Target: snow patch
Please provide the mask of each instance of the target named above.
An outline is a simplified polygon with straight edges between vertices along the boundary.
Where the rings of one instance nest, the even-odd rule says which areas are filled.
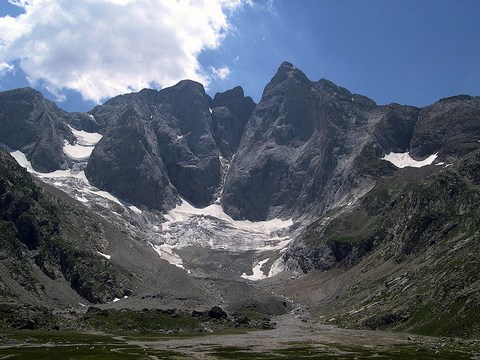
[[[10,155],[12,155],[19,165],[25,168],[28,172],[33,174],[41,178],[63,178],[67,177],[80,179],[88,183],[88,181],[83,171],[75,171],[70,169],[66,170],[57,170],[53,172],[48,173],[44,173],[38,172],[34,170],[31,164],[27,159],[24,153],[18,150],[14,151],[10,151]]]
[[[92,133],[86,132],[82,130],[77,130],[71,127],[70,128],[70,129],[73,134],[77,139],[77,143],[80,145],[85,146],[94,146],[99,142],[102,137],[102,135],[98,133]]]
[[[124,202],[123,202],[115,196],[105,191],[88,189],[85,189],[86,192],[102,197],[118,204],[122,206],[124,206]]]
[[[142,212],[142,210],[141,210],[135,206],[131,205],[129,206],[128,206],[130,210],[131,210],[137,214],[141,214]]]
[[[70,158],[74,160],[85,160],[89,158],[95,146],[100,140],[102,137],[102,135],[98,133],[90,133],[69,127],[71,131],[77,139],[75,144],[70,144],[66,139],[63,149],[64,153]]]
[[[265,263],[266,263],[271,259],[267,259],[260,261],[253,266],[252,270],[253,274],[252,275],[248,275],[244,273],[240,276],[245,279],[253,281],[257,281],[263,279],[267,277],[263,272],[261,269]]]
[[[157,244],[149,243],[152,247],[157,253],[161,258],[169,262],[169,263],[185,270],[182,259],[178,255],[173,252],[174,247],[167,244],[155,245]]]
[[[212,115],[213,112],[211,108],[209,106],[209,111]]]
[[[279,219],[274,219],[266,221],[254,222],[246,220],[234,220],[223,211],[219,201],[204,208],[197,208],[182,199],[181,203],[164,215],[166,221],[154,229],[161,239],[152,242],[151,245],[161,256],[174,265],[183,265],[181,258],[172,250],[190,246],[196,246],[215,250],[239,252],[253,251],[259,254],[269,252],[269,258],[282,254],[293,240],[291,227],[293,223],[292,219],[285,220]],[[266,263],[266,259],[253,265],[253,275],[242,275],[243,278],[250,280],[258,280],[275,275],[284,270],[281,261],[274,261],[275,267],[266,266],[261,270]],[[164,244],[157,245],[162,239]]]
[[[6,146],[0,143],[1,146],[7,149],[20,166],[24,167],[28,172],[58,187],[62,187],[67,189],[74,190],[72,196],[79,201],[83,203],[88,203],[91,196],[100,197],[111,201],[123,207],[127,207],[139,215],[142,211],[136,207],[128,203],[105,191],[99,190],[91,185],[85,175],[84,171],[72,170],[73,169],[63,170],[58,170],[48,173],[41,173],[34,170],[30,162],[26,157],[25,154],[18,150],[14,151]],[[73,179],[75,184],[71,184]]]
[[[98,254],[104,257],[109,260],[111,259],[111,255],[109,255],[102,253],[99,251],[97,251]]]
[[[184,222],[193,216],[203,216],[208,217],[208,216],[222,220],[226,222],[230,225],[238,229],[252,231],[262,233],[269,236],[272,232],[290,227],[293,223],[292,219],[285,220],[279,219],[274,219],[266,221],[254,222],[247,220],[234,220],[224,212],[220,204],[213,204],[203,208],[197,208],[192,205],[183,199],[182,202],[164,216],[166,217],[168,223],[162,224],[166,227],[163,229],[168,229],[170,223]]]
[[[283,257],[280,257],[272,264],[268,274],[267,277],[272,277],[284,271],[285,271],[285,265],[283,259]]]
[[[431,165],[438,155],[438,153],[431,155],[425,159],[421,161],[414,160],[409,154],[408,152],[404,153],[394,153],[392,152],[386,155],[380,160],[384,160],[388,161],[394,165],[399,168],[411,167],[418,168],[429,165]]]
[[[65,139],[65,145],[64,143],[63,151],[67,156],[73,160],[85,160],[89,158],[95,147],[91,146],[85,146],[77,144],[73,145],[69,144]]]

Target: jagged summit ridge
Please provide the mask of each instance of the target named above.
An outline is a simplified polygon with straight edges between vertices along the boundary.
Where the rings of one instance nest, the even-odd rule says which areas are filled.
[[[140,92],[118,96],[95,108],[87,114],[69,114],[61,111],[32,90],[24,89],[17,91],[31,95],[22,101],[33,109],[44,109],[42,131],[38,131],[33,122],[27,122],[25,133],[37,133],[27,143],[6,137],[9,131],[2,133],[4,143],[15,149],[21,149],[37,170],[48,171],[72,166],[72,161],[65,156],[63,149],[65,142],[73,143],[75,138],[66,123],[79,130],[95,131],[104,135],[88,160],[86,175],[92,184],[138,206],[167,211],[180,202],[180,196],[200,208],[213,203],[221,193],[222,208],[235,219],[263,220],[279,217],[286,219],[312,213],[322,213],[330,208],[351,202],[369,190],[379,173],[394,171],[379,160],[387,153],[409,153],[417,161],[438,152],[438,163],[465,154],[478,146],[479,99],[474,97],[458,96],[442,100],[423,109],[395,104],[377,106],[373,100],[351,92],[325,79],[314,82],[291,63],[283,62],[267,86],[258,105],[238,87],[216,94],[213,99],[206,94],[203,84],[185,79],[169,89],[155,90],[145,89]],[[2,117],[12,119],[11,113],[25,111],[18,107]],[[31,114],[39,114],[41,110],[32,110]],[[47,144],[49,149],[41,151]]]

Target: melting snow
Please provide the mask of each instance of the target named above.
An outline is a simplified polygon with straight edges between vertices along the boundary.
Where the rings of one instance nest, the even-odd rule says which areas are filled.
[[[254,266],[252,270],[253,274],[251,275],[247,275],[244,272],[241,276],[242,278],[250,280],[255,281],[263,279],[267,277],[262,271],[261,269],[265,263],[266,263],[270,260],[269,259],[265,259],[265,260],[260,261]]]
[[[161,258],[167,261],[171,264],[183,269],[184,269],[182,258],[173,252],[174,247],[169,245],[165,244],[158,245],[150,243],[152,247],[157,253]]]
[[[394,165],[399,168],[412,167],[419,168],[427,165],[431,165],[438,155],[438,153],[432,155],[421,161],[414,160],[409,154],[408,152],[404,153],[392,153],[387,154],[380,160],[385,160],[390,162]]]
[[[129,209],[138,214],[141,214],[142,212],[142,210],[141,210],[135,206],[132,205],[127,207],[129,207]]]
[[[278,255],[285,251],[293,237],[290,227],[294,222],[290,219],[286,220],[276,219],[261,222],[241,221],[234,220],[224,212],[219,202],[204,208],[196,208],[183,199],[180,204],[165,215],[166,222],[152,224],[152,229],[155,233],[156,240],[151,240],[150,244],[161,257],[173,265],[184,269],[183,260],[174,250],[193,245],[212,249],[232,251],[254,251],[259,254],[268,251],[273,251]],[[67,170],[59,170],[49,173],[41,173],[34,170],[29,162],[21,151],[13,151],[7,148],[19,164],[36,176],[50,183],[67,190],[70,195],[83,203],[92,202],[97,202],[102,198],[107,199],[137,214],[143,213],[140,209],[123,201],[110,193],[103,191],[91,186],[83,171]],[[254,275],[248,276],[250,280],[274,275],[283,270],[281,257],[269,269],[265,268],[265,274],[260,270],[266,262],[259,262],[253,266]],[[99,255],[107,257],[108,255],[99,253]]]
[[[165,215],[166,222],[162,223],[160,227],[154,229],[163,241],[163,245],[150,244],[164,259],[177,266],[184,267],[181,258],[172,250],[190,246],[196,246],[225,251],[233,251],[237,252],[254,251],[258,253],[271,252],[282,253],[292,240],[289,228],[294,222],[290,219],[286,220],[274,219],[267,221],[255,222],[234,220],[224,212],[220,204],[215,203],[204,208],[196,208],[183,199],[181,203]],[[265,270],[265,275],[260,268],[265,264],[266,260],[260,261],[253,266],[253,275],[244,275],[244,279],[255,280],[274,275],[283,270],[280,259],[274,263],[275,268]]]
[[[19,165],[25,168],[30,173],[40,178],[48,181],[58,187],[64,187],[71,190],[76,190],[72,196],[79,201],[83,203],[88,203],[88,195],[92,195],[109,200],[123,207],[127,207],[135,213],[140,214],[142,211],[136,207],[128,204],[128,203],[105,191],[99,190],[91,185],[85,175],[84,171],[78,171],[70,169],[66,170],[59,170],[48,173],[41,173],[34,170],[30,162],[20,150],[14,151],[8,148],[7,146],[0,144],[0,146],[5,147],[15,159]],[[75,181],[75,185],[71,184],[73,179]],[[52,179],[59,179],[53,182]]]
[[[288,229],[293,223],[292,219],[287,220],[275,219],[260,222],[242,221],[236,221],[226,214],[218,203],[213,204],[204,208],[196,208],[183,199],[182,203],[165,215],[166,222],[162,224],[160,235],[165,243],[179,248],[186,246],[195,245],[215,249],[239,251],[257,250],[255,251],[282,250],[291,242],[291,238],[287,235]]]
[[[102,135],[98,133],[90,133],[83,131],[77,130],[71,127],[70,128],[71,132],[74,134],[77,139],[77,143],[80,145],[85,146],[94,146],[99,142],[102,137]]]
[[[83,131],[76,130],[70,127],[70,129],[77,139],[76,143],[73,145],[70,144],[65,140],[63,151],[68,157],[74,160],[85,160],[89,158],[95,146],[102,137],[102,135],[97,133],[90,133]]]
[[[97,195],[104,198],[116,203],[122,206],[124,206],[125,203],[119,199],[115,196],[105,191],[88,189],[85,189],[85,191],[95,195]]]
[[[76,144],[74,145],[70,145],[66,140],[63,149],[64,153],[70,158],[74,160],[84,160],[88,159],[93,151],[94,147],[92,146],[84,146]]]

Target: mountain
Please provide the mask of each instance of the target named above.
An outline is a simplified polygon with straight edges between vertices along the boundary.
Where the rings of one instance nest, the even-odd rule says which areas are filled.
[[[256,221],[274,218],[301,217],[310,213],[321,214],[330,209],[352,202],[366,194],[374,185],[378,176],[391,171],[381,157],[389,152],[402,153],[409,151],[417,160],[438,153],[438,160],[450,161],[478,148],[480,104],[478,98],[463,96],[445,99],[423,109],[395,104],[379,106],[364,96],[353,94],[327,80],[312,82],[298,69],[290,63],[283,63],[265,89],[261,100],[247,124],[239,147],[226,179],[221,204],[232,217]]]
[[[222,94],[217,94],[213,100],[206,94],[202,85],[192,81],[183,81],[176,85],[160,91],[144,90],[138,93],[117,97],[94,109],[91,113],[97,121],[106,124],[103,138],[95,148],[86,169],[86,175],[90,182],[100,188],[110,192],[133,204],[144,205],[154,209],[167,210],[175,206],[181,196],[197,206],[205,206],[213,202],[218,193],[223,175],[223,170],[220,155],[224,154],[225,158],[231,157],[238,145],[241,132],[254,106],[252,98],[245,98],[242,89],[238,87]]]
[[[15,167],[11,158],[2,151],[1,205],[3,266],[1,292],[9,299],[27,299],[29,303],[46,302],[53,306],[82,302],[103,303],[126,296],[121,305],[137,309],[144,307],[206,308],[221,304],[230,312],[256,310],[272,315],[288,311],[292,303],[309,306],[312,319],[358,328],[391,329],[444,336],[478,336],[478,273],[479,205],[480,97],[461,95],[443,99],[423,108],[397,104],[381,105],[326,80],[312,81],[291,63],[284,62],[267,85],[258,105],[238,86],[210,98],[200,83],[187,80],[159,91],[146,89],[114,98],[86,113],[65,113],[31,89],[20,89],[0,94],[0,141],[38,179],[32,180],[26,172]],[[74,147],[87,147],[89,151],[76,159]],[[56,290],[68,301],[53,301]]]
[[[324,298],[312,305],[321,315],[335,317],[338,323],[352,327],[376,329],[394,329],[431,335],[475,337],[480,334],[478,314],[480,277],[477,270],[480,263],[477,255],[480,250],[480,225],[478,211],[480,204],[480,149],[476,149],[451,166],[433,166],[423,169],[404,168],[398,170],[383,179],[353,207],[344,211],[332,211],[308,226],[285,256],[296,266],[300,266],[305,273],[320,269],[322,274],[309,281],[325,280],[315,291],[325,289]],[[342,268],[344,272],[332,280],[326,280],[326,275]],[[305,290],[312,286],[306,282]]]
[[[68,127],[70,115],[60,109],[52,102],[45,99],[41,93],[30,88],[24,88],[0,93],[0,126],[2,130],[0,134],[0,142],[16,150],[21,150],[31,162],[33,167],[38,171],[45,172],[68,168],[68,159],[63,152],[64,140],[72,144],[75,138]]]

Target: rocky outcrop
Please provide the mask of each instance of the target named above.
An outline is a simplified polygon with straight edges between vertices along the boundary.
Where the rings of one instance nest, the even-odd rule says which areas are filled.
[[[440,157],[446,160],[453,160],[466,154],[469,152],[478,148],[480,137],[480,97],[475,97],[464,95],[460,95],[441,100],[431,105],[421,109],[412,139],[410,146],[412,154],[420,157],[424,157],[438,152]]]
[[[226,158],[231,158],[236,152],[239,144],[246,124],[256,106],[253,100],[249,97],[245,97],[242,88],[238,86],[223,93],[217,93],[212,102],[213,132],[217,146],[222,155]]]
[[[22,151],[31,162],[34,169],[41,172],[49,172],[59,169],[64,169],[68,167],[67,158],[63,152],[64,140],[68,140],[71,144],[75,139],[67,125],[71,116],[57,107],[54,103],[47,100],[37,91],[30,88],[23,88],[0,93],[0,141],[13,149]]]
[[[143,115],[138,104],[116,112],[117,119],[111,126],[106,129],[105,135],[95,148],[90,158],[85,172],[90,182],[99,188],[114,194],[125,200],[137,205],[144,205],[154,209],[167,210],[175,205],[176,193],[168,178],[165,166],[161,159],[159,147],[154,137],[144,122],[139,119]]]

